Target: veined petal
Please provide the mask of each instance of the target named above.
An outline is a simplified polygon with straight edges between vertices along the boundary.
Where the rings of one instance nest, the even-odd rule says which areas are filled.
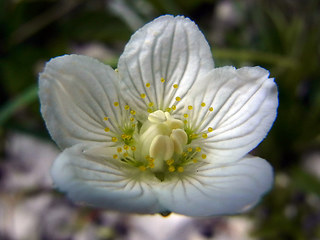
[[[241,213],[250,209],[259,201],[263,194],[267,192],[271,187],[273,182],[273,172],[271,166],[263,159],[248,155],[236,162],[223,165],[219,164],[207,164],[201,167],[193,174],[186,175],[176,181],[172,181],[167,183],[163,183],[161,190],[160,199],[160,203],[169,211],[191,216],[203,216],[226,215]]]
[[[149,102],[156,109],[164,110],[174,104],[174,100],[176,96],[183,97],[194,83],[200,78],[213,69],[214,65],[210,49],[206,40],[195,24],[189,19],[181,16],[175,17],[166,15],[158,18],[143,27],[134,34],[126,46],[124,52],[120,58],[118,66],[122,87],[121,91],[128,101],[132,102],[136,108],[143,109],[147,109]]]
[[[52,137],[61,149],[66,148],[78,143],[93,142],[110,142],[111,133],[119,131],[117,127],[122,119],[122,112],[114,106],[115,101],[121,103],[122,101],[118,95],[117,75],[113,69],[90,57],[75,55],[66,55],[52,59],[46,65],[44,71],[40,74],[39,81],[39,93],[41,105],[41,111],[46,123],[48,129]],[[109,131],[105,133],[106,124],[105,117],[109,117]]]
[[[260,143],[267,134],[275,119],[278,103],[278,97],[277,88],[272,78],[268,78],[269,72],[262,68],[258,67],[246,67],[238,69],[231,67],[222,67],[214,70],[203,79],[201,86],[206,83],[206,88],[193,91],[191,96],[187,98],[192,100],[194,105],[199,107],[202,102],[206,103],[206,108],[212,108],[211,111],[205,111],[201,109],[192,115],[193,128],[200,132],[207,131],[208,127],[212,129],[207,138],[203,141],[206,145],[206,149],[213,155],[212,162],[216,159],[224,159],[222,161],[235,160],[246,154]]]
[[[127,212],[148,213],[156,213],[161,211],[158,202],[150,186],[157,180],[153,176],[140,171],[136,168],[128,167],[118,159],[112,159],[112,154],[116,152],[115,148],[99,145],[78,144],[70,148],[64,150],[55,161],[52,167],[51,173],[55,184],[58,189],[67,193],[68,197],[75,202],[96,207],[121,211]],[[150,185],[147,183],[149,181]]]

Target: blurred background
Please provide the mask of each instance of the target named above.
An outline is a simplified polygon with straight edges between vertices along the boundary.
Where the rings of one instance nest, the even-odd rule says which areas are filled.
[[[316,0],[246,0],[240,1],[222,0],[71,0],[0,0],[0,189],[0,240],[53,239],[57,240],[116,239],[185,239],[189,240],[198,239],[238,240],[245,239],[306,239],[315,240],[320,239],[320,49],[320,1]],[[37,95],[37,75],[50,58],[68,53],[74,53],[92,56],[116,68],[118,58],[132,33],[147,22],[162,14],[184,15],[195,21],[208,40],[217,66],[232,65],[237,67],[258,65],[268,69],[278,84],[280,105],[277,119],[267,138],[252,153],[268,160],[275,168],[275,181],[273,189],[256,208],[244,215],[207,219],[190,218],[172,214],[170,217],[129,215],[75,206],[62,195],[53,190],[49,173],[50,165],[59,152],[49,136],[39,112],[39,103]]]

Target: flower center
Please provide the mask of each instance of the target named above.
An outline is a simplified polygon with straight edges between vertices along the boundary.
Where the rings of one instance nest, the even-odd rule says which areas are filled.
[[[184,124],[181,120],[173,118],[169,112],[163,112],[162,110],[158,110],[154,112],[149,114],[148,119],[142,126],[140,133],[141,154],[145,156],[149,156],[154,159],[155,158],[153,171],[155,172],[164,170],[165,161],[172,159],[174,154],[181,154],[189,138],[183,128]]]

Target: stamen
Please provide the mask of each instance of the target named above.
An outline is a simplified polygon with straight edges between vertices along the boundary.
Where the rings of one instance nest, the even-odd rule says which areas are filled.
[[[117,159],[118,157],[117,153],[116,155],[115,153],[113,156],[113,159]]]
[[[213,107],[210,107],[209,110],[211,113],[213,111]]]
[[[165,82],[165,79],[163,77],[159,80],[163,83]]]
[[[104,117],[104,120],[107,121],[108,121],[109,118],[108,117]]]
[[[130,113],[131,115],[135,115],[137,113],[133,110],[131,110]]]
[[[178,88],[178,84],[174,84],[173,87],[173,88],[177,89]]]
[[[117,142],[117,138],[116,137],[112,137],[112,142]]]
[[[181,173],[184,172],[184,168],[180,166],[181,167],[178,167],[177,171]]]
[[[206,154],[202,154],[201,156],[203,160],[204,159],[207,157]]]
[[[146,83],[146,87],[148,88],[152,85],[150,83]]]
[[[188,108],[190,110],[194,109],[193,108],[193,106],[189,105]]]
[[[106,127],[104,130],[105,132],[109,132],[110,130],[110,128]]]
[[[196,151],[199,152],[201,152],[201,148],[200,147],[196,147]]]
[[[129,105],[125,105],[124,108],[125,110],[129,110],[130,106]]]
[[[146,96],[147,95],[143,93],[139,95],[141,96],[140,97],[144,99]]]
[[[135,145],[134,147],[133,145],[131,148],[132,151],[135,151],[136,149]]]
[[[181,101],[181,98],[180,97],[176,97],[175,99],[177,102]]]
[[[202,136],[205,140],[207,137],[208,137],[206,133],[203,133]]]
[[[203,101],[201,104],[201,107],[205,107],[206,105]]]
[[[183,114],[184,118],[188,118],[188,114],[184,114],[184,116]]]
[[[212,132],[213,130],[212,126],[211,128],[210,126],[208,129],[208,132]]]
[[[139,168],[141,171],[145,171],[146,169],[146,167],[142,165],[143,166],[139,166]]]
[[[175,171],[175,167],[171,165],[170,167],[169,165],[168,171],[170,172],[174,172]]]
[[[171,109],[174,110],[176,110],[176,105],[172,105]]]
[[[119,106],[119,102],[114,102],[114,106],[117,107]]]
[[[120,147],[118,147],[117,150],[118,153],[121,153],[122,152],[122,148]]]

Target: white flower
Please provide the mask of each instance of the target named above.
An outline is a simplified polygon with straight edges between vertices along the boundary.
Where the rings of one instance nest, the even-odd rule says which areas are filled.
[[[133,35],[120,58],[117,71],[87,56],[69,55],[55,58],[48,62],[39,80],[40,90],[41,111],[51,136],[63,151],[55,161],[52,168],[52,176],[57,188],[66,193],[73,201],[97,207],[128,212],[165,214],[173,212],[191,216],[207,216],[240,213],[252,207],[271,186],[273,181],[272,167],[263,159],[249,155],[248,152],[258,145],[268,132],[275,118],[278,103],[276,86],[266,70],[259,67],[246,67],[238,69],[231,67],[215,68],[208,43],[195,24],[187,18],[167,16],[158,18],[143,27]]]

